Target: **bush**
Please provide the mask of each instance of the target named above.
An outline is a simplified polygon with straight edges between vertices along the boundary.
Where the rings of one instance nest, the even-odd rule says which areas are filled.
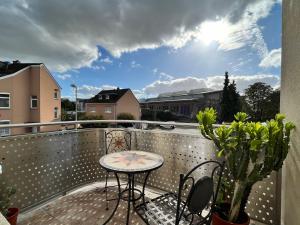
[[[117,119],[120,120],[135,120],[135,118],[132,114],[128,113],[120,113],[119,115],[118,113]],[[123,127],[131,127],[134,125],[131,123],[120,123],[119,125]]]
[[[132,114],[128,113],[120,113],[119,115],[118,113],[117,119],[120,120],[135,120],[135,118]]]
[[[154,121],[155,114],[153,110],[147,109],[142,109],[141,121],[142,120],[147,120]]]
[[[157,118],[157,120],[162,121],[170,121],[174,120],[173,114],[169,111],[158,111],[156,116]]]
[[[79,114],[78,116],[78,120],[103,120],[103,116],[101,115],[93,115]],[[80,125],[84,128],[106,128],[107,126],[107,124],[95,123],[92,123],[88,124],[82,124]]]

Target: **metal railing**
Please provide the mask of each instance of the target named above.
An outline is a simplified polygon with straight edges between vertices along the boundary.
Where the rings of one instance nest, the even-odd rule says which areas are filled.
[[[104,179],[105,175],[98,162],[99,158],[105,154],[105,137],[104,132],[111,128],[94,128],[92,129],[82,129],[9,136],[0,138],[0,163],[3,168],[2,183],[16,187],[17,193],[13,198],[13,205],[19,207],[24,211],[77,187],[83,185]],[[198,133],[184,133],[180,130],[170,132],[163,130],[144,130],[131,128],[132,140],[132,148],[157,153],[163,156],[165,160],[164,166],[153,173],[149,179],[149,185],[158,188],[168,191],[177,191],[179,174],[184,173],[203,161],[217,159],[213,144]],[[247,211],[252,218],[266,224],[279,224],[280,218],[280,193],[280,180],[277,174],[273,173],[270,177],[256,184],[250,196],[247,206]],[[170,125],[178,127],[197,128],[198,124],[150,121],[115,120],[94,120],[90,121],[73,121],[45,123],[0,125],[0,128],[37,127],[35,126],[70,125],[96,123],[106,124],[129,123],[141,124]]]

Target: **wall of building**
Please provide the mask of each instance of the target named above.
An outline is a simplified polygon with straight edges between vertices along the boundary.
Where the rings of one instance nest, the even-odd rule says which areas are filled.
[[[45,66],[41,66],[40,69],[40,122],[51,122],[60,121],[61,115],[61,95],[60,90],[55,81],[51,76]],[[58,126],[48,126],[47,127],[43,127],[39,130],[43,131],[48,131],[57,130],[61,128]],[[58,118],[54,118],[54,108],[58,107]],[[56,90],[58,93],[57,99],[54,98],[54,94]]]
[[[0,120],[10,120],[10,123],[14,124],[19,123],[26,123],[45,122],[58,121],[61,119],[54,119],[54,107],[58,107],[59,117],[60,118],[61,107],[60,94],[58,99],[54,99],[54,90],[59,88],[55,82],[48,73],[47,69],[43,66],[31,66],[14,76],[9,77],[0,80],[0,92],[6,92],[10,93],[10,109],[0,109]],[[12,135],[21,134],[32,131],[32,128],[15,128],[10,130]],[[31,96],[37,96],[38,100],[38,107],[34,109],[31,106]],[[51,131],[60,129],[59,125],[51,127],[43,128],[40,131]]]
[[[28,86],[29,92],[29,101],[31,101],[31,96],[37,96],[38,100],[37,108],[30,108],[30,122],[39,122],[40,120],[41,111],[39,105],[40,107],[40,90],[40,68],[39,66],[29,67],[29,88]],[[29,104],[31,104],[30,102]]]
[[[138,101],[135,97],[133,93],[131,91],[127,91],[119,100],[117,103],[116,114],[117,115],[121,113],[129,113],[133,115],[135,119],[139,120],[141,116],[141,112],[140,105]]]
[[[10,93],[10,109],[0,109],[0,120],[10,120],[10,124],[17,123],[26,123],[30,122],[30,87],[30,67],[29,69],[24,70],[18,75],[7,78],[1,80],[0,85],[0,92],[6,92]],[[22,134],[28,130],[25,128],[15,128],[11,130],[11,134]]]
[[[89,116],[95,116],[95,115],[99,116],[99,115],[103,116],[103,119],[108,120],[116,119],[115,118],[116,112],[115,107],[116,109],[116,105],[114,104],[96,103],[86,103],[86,114]],[[105,110],[106,108],[110,108],[111,109],[111,113],[106,113]]]
[[[287,115],[287,119],[295,122],[296,128],[292,135],[290,152],[284,164],[283,172],[282,193],[282,224],[289,225],[298,225],[300,220],[300,193],[299,189],[300,185],[300,108],[300,32],[300,0],[283,0],[283,22],[282,57],[281,97],[281,112]]]

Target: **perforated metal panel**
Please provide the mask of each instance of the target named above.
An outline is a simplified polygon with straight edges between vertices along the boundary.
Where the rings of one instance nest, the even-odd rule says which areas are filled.
[[[216,157],[213,144],[209,141],[205,139],[200,135],[194,135],[180,134],[161,131],[157,132],[151,131],[135,131],[134,140],[137,149],[144,150],[161,154],[165,160],[164,166],[160,169],[156,171],[150,176],[148,184],[162,189],[176,192],[178,188],[179,176],[182,172],[184,174],[198,164],[207,160],[218,160],[218,157]],[[247,211],[251,218],[266,224],[279,224],[280,219],[277,204],[279,204],[280,196],[276,196],[277,178],[277,174],[273,173],[270,177],[261,182],[257,183],[254,187],[248,201],[247,207]],[[206,175],[204,170],[202,175]]]
[[[70,131],[25,135],[12,137],[0,138],[0,162],[3,166],[3,175],[0,182],[12,185],[17,188],[17,193],[13,198],[12,204],[23,209],[29,208],[64,192],[84,184],[104,179],[105,172],[100,168],[98,161],[105,151],[104,129],[89,129],[91,130]],[[153,131],[131,130],[132,136],[132,149],[137,149],[157,153],[163,156],[165,160],[164,165],[158,170],[153,172],[149,179],[148,185],[165,190],[176,192],[178,188],[179,176],[181,173],[185,173],[193,167],[202,162],[207,160],[216,159],[214,152],[212,143],[204,138],[200,135],[184,134],[164,131]],[[280,196],[276,196],[276,189],[278,185],[276,181],[276,176],[275,172],[271,177],[257,184],[253,190],[247,206],[247,211],[252,218],[267,224],[279,224],[279,216],[278,207]],[[141,174],[138,179],[144,178]]]
[[[52,197],[80,185],[101,179],[102,173],[98,161],[103,152],[103,135],[103,130],[89,130],[91,131],[49,133],[25,135],[13,137],[0,138],[0,157],[3,168],[3,175],[0,182],[14,186],[17,190],[16,196],[14,194],[12,205],[25,209],[31,207]]]

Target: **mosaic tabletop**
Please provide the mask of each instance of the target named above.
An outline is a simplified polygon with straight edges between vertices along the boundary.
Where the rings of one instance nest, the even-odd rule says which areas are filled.
[[[147,171],[155,169],[159,167],[163,164],[164,160],[162,156],[153,153],[142,151],[131,150],[129,151],[125,151],[108,154],[100,158],[100,165],[105,168],[113,171],[120,172],[140,172]]]

